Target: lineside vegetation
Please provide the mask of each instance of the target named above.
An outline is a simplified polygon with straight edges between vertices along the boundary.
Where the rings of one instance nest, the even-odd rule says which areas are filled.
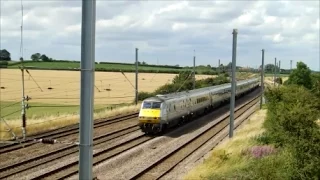
[[[138,93],[138,100],[141,101],[149,97],[155,96],[159,94],[165,94],[184,91],[188,90],[192,90],[193,86],[193,82],[192,73],[191,71],[185,71],[175,76],[171,82],[159,87],[153,92],[143,92],[143,91]],[[218,85],[230,82],[229,77],[228,79],[228,74],[224,73],[216,77],[209,77],[204,79],[196,80],[195,83],[195,87],[196,89],[206,87]]]
[[[318,123],[320,116],[320,102],[319,89],[320,75],[311,73],[310,69],[303,62],[298,62],[297,67],[290,75],[287,81],[285,81],[284,85],[268,88],[265,93],[266,103],[266,117],[261,126],[261,133],[252,137],[238,141],[242,136],[240,132],[231,140],[232,144],[237,144],[237,150],[230,149],[226,147],[219,151],[215,151],[209,159],[215,162],[206,161],[204,165],[199,167],[205,168],[198,173],[194,171],[186,178],[188,179],[196,177],[200,179],[279,179],[283,180],[288,179],[320,179],[320,127]]]

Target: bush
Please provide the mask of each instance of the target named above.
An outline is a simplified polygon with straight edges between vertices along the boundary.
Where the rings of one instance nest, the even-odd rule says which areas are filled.
[[[8,61],[0,61],[0,68],[7,68],[8,64]]]
[[[217,174],[211,174],[207,179],[213,180],[220,179],[243,179],[254,180],[258,179],[263,180],[267,180],[271,179],[278,180],[285,180],[294,179],[293,175],[297,168],[296,168],[292,153],[287,149],[285,149],[280,151],[273,155],[266,156],[261,158],[252,158],[244,156],[246,163],[243,165],[239,164],[238,168],[229,169],[225,172]]]
[[[144,101],[142,100],[146,99],[150,97],[153,97],[154,95],[154,93],[144,92],[139,92],[138,95],[138,100],[140,101]]]
[[[312,91],[319,99],[320,97],[320,73],[316,73],[318,74],[313,74],[311,75],[312,79]]]
[[[283,83],[283,81],[281,77],[277,77],[275,80],[276,83],[281,84]]]
[[[267,143],[274,143],[277,147],[288,148],[293,156],[297,168],[294,177],[301,179],[320,178],[320,129],[316,122],[320,114],[320,101],[315,101],[317,98],[310,91],[302,86],[294,85],[286,86],[267,91],[265,95],[268,102],[268,109],[267,118],[264,125],[266,132],[263,136],[258,139]]]
[[[297,62],[297,68],[293,70],[285,84],[290,85],[290,84],[294,84],[306,87],[307,89],[311,89],[312,88],[312,84],[311,71],[307,65],[302,62]]]

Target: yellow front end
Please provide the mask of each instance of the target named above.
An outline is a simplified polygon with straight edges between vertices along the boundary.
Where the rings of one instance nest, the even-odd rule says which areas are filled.
[[[139,123],[146,123],[155,124],[160,123],[160,113],[161,113],[160,109],[141,109],[139,115]]]

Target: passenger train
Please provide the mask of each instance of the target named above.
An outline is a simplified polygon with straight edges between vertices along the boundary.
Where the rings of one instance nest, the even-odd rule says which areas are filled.
[[[189,120],[195,116],[203,113],[207,112],[217,106],[230,100],[231,94],[231,83],[228,83],[220,85],[214,86],[192,90],[180,92],[161,95],[157,95],[146,99],[142,102],[139,114],[139,120],[138,124],[143,133],[149,134],[153,134],[161,132],[167,128],[171,127]],[[248,92],[253,90],[258,87],[260,83],[259,78],[253,78],[255,79],[243,80],[237,82],[236,91],[236,97],[239,97]]]

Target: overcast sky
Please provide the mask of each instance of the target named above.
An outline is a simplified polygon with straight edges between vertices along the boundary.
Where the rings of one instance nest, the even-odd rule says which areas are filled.
[[[232,30],[237,27],[238,31],[237,65],[255,67],[261,65],[261,48],[265,49],[265,63],[274,63],[274,58],[281,60],[281,67],[290,69],[290,59],[294,62],[294,67],[298,60],[303,60],[312,70],[319,70],[319,1],[299,1],[295,0],[289,1],[226,1],[140,1],[136,0],[128,1],[104,0],[97,2],[96,17],[96,61],[133,62],[135,58],[135,47],[139,47],[139,60],[152,64],[156,64],[159,58],[159,64],[166,64],[186,66],[192,66],[193,49],[196,53],[196,64],[217,66],[219,58],[224,65],[231,61],[232,49]],[[32,53],[39,52],[55,59],[80,60],[81,10],[81,0],[52,1],[44,0],[23,0],[24,12],[24,59],[29,59]],[[1,0],[1,49],[6,49],[10,51],[13,59],[18,59],[20,55],[20,39],[21,11],[20,0]]]

